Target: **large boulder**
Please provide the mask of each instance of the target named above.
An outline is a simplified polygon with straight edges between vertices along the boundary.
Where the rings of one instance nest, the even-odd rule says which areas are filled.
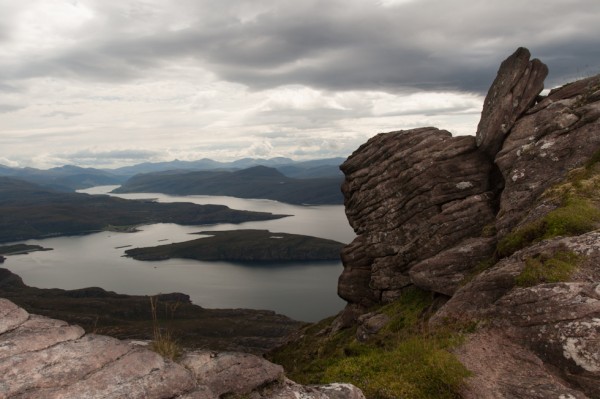
[[[489,90],[484,102],[481,118],[477,130],[476,137],[478,147],[492,159],[501,148],[506,135],[509,133],[517,118],[529,109],[543,89],[543,82],[548,73],[548,67],[537,59],[530,60],[530,52],[524,48],[518,48],[516,52],[502,62],[496,77]]]
[[[493,221],[495,212],[491,200],[494,194],[489,191],[489,178],[491,163],[477,149],[474,138],[470,136],[453,137],[449,132],[431,127],[376,135],[353,153],[341,167],[346,176],[342,189],[345,197],[346,214],[357,235],[356,239],[342,251],[344,270],[339,280],[338,291],[340,296],[350,302],[366,305],[376,302],[387,302],[397,298],[403,287],[412,284],[409,272],[414,265],[460,243],[465,239],[479,236],[485,225]]]
[[[521,48],[503,62],[485,100],[476,138],[451,137],[447,132],[430,127],[377,135],[358,149],[341,167],[346,176],[343,188],[347,216],[358,237],[342,251],[344,267],[337,290],[350,304],[336,321],[333,330],[355,323],[361,339],[369,339],[385,321],[375,312],[365,314],[367,306],[395,299],[408,284],[442,295],[440,308],[430,309],[429,328],[478,328],[456,351],[457,356],[474,373],[465,386],[463,397],[526,398],[577,398],[600,397],[600,229],[600,185],[600,74],[553,90],[546,97],[540,96],[548,69],[538,60],[530,60],[530,52]],[[574,236],[564,238],[548,232],[550,216],[557,226],[575,220],[581,225],[563,231]],[[579,212],[573,202],[583,202],[587,213]],[[561,207],[565,208],[546,217],[550,212]]]

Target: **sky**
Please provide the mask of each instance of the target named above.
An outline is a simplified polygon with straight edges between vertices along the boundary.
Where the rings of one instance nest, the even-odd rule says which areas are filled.
[[[458,135],[475,134],[483,100],[501,61],[523,45],[550,67],[546,88],[600,73],[600,0],[320,0],[0,0],[0,165],[46,168],[68,164],[92,167],[115,167],[149,161],[212,159],[226,161],[247,157],[264,158],[283,156],[298,160],[347,156],[376,133],[433,125]]]

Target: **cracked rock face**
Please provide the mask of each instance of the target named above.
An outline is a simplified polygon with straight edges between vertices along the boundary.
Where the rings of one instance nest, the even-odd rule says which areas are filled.
[[[477,130],[476,138],[478,147],[492,159],[502,146],[505,137],[510,131],[518,117],[531,107],[537,97],[543,89],[543,82],[548,73],[548,67],[537,59],[530,60],[530,52],[524,48],[520,48],[501,64],[497,76],[489,90],[485,100],[480,121]]]
[[[591,280],[585,270],[596,270],[600,268],[600,231],[594,231],[580,236],[547,240],[524,249],[501,261],[458,290],[455,294],[430,320],[431,325],[443,324],[448,321],[464,322],[475,320],[486,320],[489,324],[487,330],[494,334],[506,335],[511,340],[516,352],[525,350],[535,357],[541,368],[551,365],[563,379],[552,377],[552,381],[559,381],[561,386],[576,385],[592,398],[600,396],[600,316],[600,282]],[[550,255],[563,250],[571,250],[582,258],[582,269],[567,282],[539,284],[531,287],[518,287],[514,280],[524,269],[528,260],[541,254]],[[463,352],[467,357],[472,348]],[[518,358],[517,352],[510,355]],[[544,374],[543,369],[537,372]]]
[[[366,339],[375,329],[368,328],[373,313],[364,314],[365,308],[375,303],[384,303],[398,297],[405,286],[413,285],[451,298],[428,320],[431,326],[477,323],[483,326],[456,350],[460,360],[474,372],[462,395],[467,398],[577,398],[600,398],[600,230],[571,237],[560,237],[531,244],[507,257],[495,250],[497,242],[520,226],[540,219],[560,205],[560,199],[542,195],[557,184],[564,183],[572,170],[586,165],[600,156],[600,75],[569,84],[551,91],[547,97],[539,97],[548,69],[540,60],[530,60],[529,50],[521,48],[503,62],[486,98],[475,138],[451,137],[447,132],[433,128],[423,128],[377,135],[359,148],[341,167],[346,176],[343,189],[348,219],[358,237],[343,250],[344,271],[339,279],[338,294],[349,302],[346,311],[335,320],[342,327],[351,318]],[[576,270],[562,282],[537,281],[531,286],[519,286],[516,282],[527,266],[551,258],[562,250],[577,254]],[[595,179],[585,183],[593,205],[600,210],[599,188]]]
[[[30,314],[10,301],[0,298],[0,399],[10,398],[29,399],[104,399],[109,398],[152,399],[216,399],[223,395],[247,395],[252,398],[327,399],[364,399],[361,390],[349,384],[333,384],[310,387],[300,385],[284,378],[282,367],[254,355],[240,353],[194,352],[186,354],[181,365],[165,359],[156,353],[135,345],[109,337],[84,333],[83,329],[58,320]]]
[[[504,177],[505,185],[500,202],[501,206],[496,225],[500,238],[516,226],[537,218],[553,209],[544,204],[536,205],[537,198],[548,188],[564,179],[569,170],[583,166],[600,147],[600,96],[593,97],[593,87],[600,89],[600,76],[596,76],[567,85],[553,91],[546,98],[531,109],[516,122],[496,157],[495,161]]]
[[[472,136],[453,137],[447,132],[432,127],[377,135],[356,151],[341,167],[346,176],[342,189],[345,197],[346,214],[358,237],[341,252],[345,268],[339,281],[338,290],[340,296],[350,302],[365,305],[376,302],[386,302],[397,298],[403,287],[412,284],[409,272],[414,265],[481,233],[484,226],[493,220],[494,212],[491,204],[488,180],[491,164],[476,148],[475,140]]]

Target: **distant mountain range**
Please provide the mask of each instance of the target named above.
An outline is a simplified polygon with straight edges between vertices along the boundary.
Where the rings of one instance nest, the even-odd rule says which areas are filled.
[[[82,168],[77,166],[69,165],[44,170],[32,168],[16,168],[0,165],[0,176],[6,176],[38,184],[44,187],[62,191],[73,191],[101,185],[114,185],[121,184],[134,175],[143,173],[162,172],[174,170],[178,171],[225,170],[231,171],[244,169],[260,165],[275,168],[284,175],[291,178],[303,179],[341,177],[342,175],[338,167],[345,159],[341,158],[332,158],[298,162],[288,158],[279,157],[268,159],[260,159],[246,158],[230,162],[220,162],[209,159],[203,159],[195,161],[184,161],[176,160],[169,162],[145,163],[113,169]]]
[[[68,192],[95,186],[120,184],[127,180],[127,176],[121,176],[102,170],[91,168],[85,168],[69,165],[45,170],[32,168],[11,168],[6,166],[0,165],[0,176],[9,177],[33,183],[51,189]]]
[[[171,171],[141,174],[134,176],[112,192],[117,193],[131,193],[136,192],[159,193],[178,195],[219,195],[246,198],[270,199],[293,204],[309,204],[313,205],[334,204],[343,204],[343,198],[340,187],[343,177],[309,178],[305,179],[293,178],[286,176],[277,169],[265,166],[255,166],[247,169],[232,171],[217,170],[201,171]]]

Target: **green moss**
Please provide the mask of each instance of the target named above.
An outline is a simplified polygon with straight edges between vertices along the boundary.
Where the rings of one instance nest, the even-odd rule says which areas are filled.
[[[464,379],[470,374],[465,368],[451,353],[446,350],[451,343],[452,339],[442,339],[427,335],[410,337],[399,342],[391,349],[376,348],[357,356],[339,360],[326,371],[324,382],[330,382],[343,381],[352,383],[360,387],[368,398],[460,398],[458,391]]]
[[[526,265],[522,272],[514,279],[518,286],[527,287],[536,285],[542,283],[554,283],[568,280],[576,269],[579,259],[578,255],[571,251],[563,250],[555,253],[551,256],[540,254],[530,258],[525,261]]]
[[[405,290],[397,301],[373,310],[388,315],[391,320],[378,334],[365,343],[356,340],[356,328],[345,329],[332,335],[321,333],[333,322],[330,318],[303,330],[301,338],[277,350],[269,355],[270,360],[283,365],[287,374],[291,379],[304,384],[312,384],[334,382],[352,382],[364,391],[368,398],[458,398],[458,388],[469,372],[448,350],[461,342],[461,334],[447,330],[429,331],[425,329],[428,312],[433,302],[432,293],[412,287]]]

